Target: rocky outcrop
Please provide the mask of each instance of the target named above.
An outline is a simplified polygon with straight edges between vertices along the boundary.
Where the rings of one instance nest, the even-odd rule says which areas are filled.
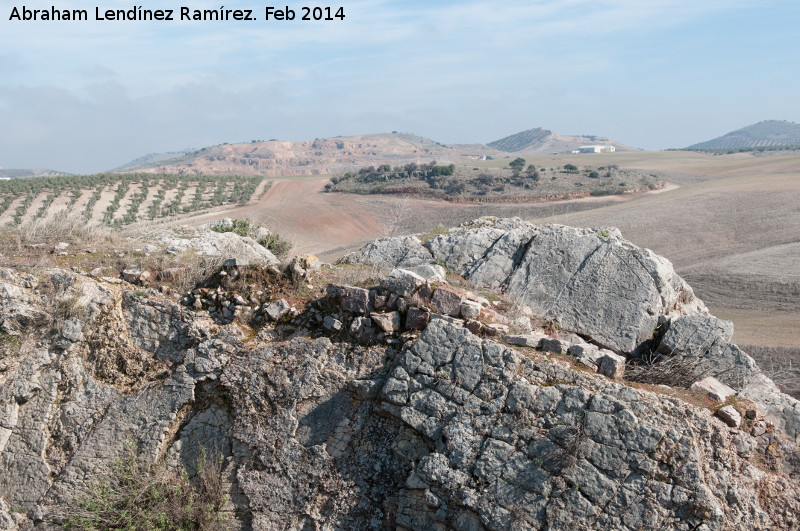
[[[343,261],[349,263],[367,263],[385,267],[398,267],[411,259],[414,264],[441,262],[476,285],[504,291],[517,301],[527,305],[537,314],[553,318],[563,327],[588,337],[598,344],[622,353],[634,353],[651,339],[659,322],[682,313],[705,313],[705,307],[694,295],[691,289],[674,271],[669,261],[624,240],[615,229],[583,229],[561,226],[538,226],[515,219],[485,220],[436,236],[422,245],[413,237],[383,239],[370,244],[362,250],[347,256]]]
[[[711,376],[742,392],[763,406],[774,423],[787,426],[787,434],[793,438],[800,436],[800,415],[797,401],[781,393],[759,370],[752,358],[730,341],[732,324],[709,315],[706,307],[666,259],[628,242],[614,228],[584,229],[556,225],[538,226],[516,219],[481,218],[434,237],[421,246],[428,250],[427,263],[442,263],[477,286],[501,291],[532,309],[534,313],[551,318],[563,329],[575,332],[597,345],[634,358],[657,355],[686,358],[693,366],[695,381]],[[416,265],[425,259],[416,237],[382,239],[344,258],[345,262],[394,267],[409,253]]]
[[[160,241],[166,248],[167,252],[174,253],[190,250],[202,255],[220,257],[224,259],[235,258],[237,265],[241,266],[254,265],[265,266],[279,264],[278,260],[273,253],[261,245],[253,238],[246,236],[241,236],[233,232],[218,232],[207,226],[198,228],[180,227],[177,231],[167,231],[160,235]]]
[[[625,381],[623,356],[556,328],[505,335],[499,331],[522,318],[503,314],[507,299],[490,301],[426,274],[417,258],[392,250],[401,267],[374,286],[330,286],[316,298],[297,299],[309,278],[281,294],[276,286],[289,281],[264,274],[249,294],[208,287],[195,295],[216,305],[233,297],[277,315],[261,320],[242,312],[230,320],[215,319],[205,303],[162,296],[157,290],[131,291],[126,284],[110,284],[59,269],[32,276],[1,270],[3,308],[25,307],[42,314],[46,327],[13,318],[0,339],[0,529],[52,528],[63,523],[78,500],[129,450],[150,463],[161,462],[192,479],[208,455],[220,466],[229,527],[244,529],[679,529],[792,529],[800,525],[800,451],[791,438],[797,435],[797,407],[757,371],[722,413],[683,401],[666,387],[633,385]],[[688,320],[699,301],[678,301],[659,328],[665,357],[706,356],[729,340],[724,322]],[[514,220],[468,230],[521,241],[535,237]],[[652,282],[656,317],[668,315],[661,295],[681,286]],[[508,280],[527,257],[531,246],[513,258]],[[457,261],[457,245],[446,255]],[[481,252],[488,258],[496,241]],[[535,323],[523,310],[529,329]],[[681,307],[688,317],[673,315]]]

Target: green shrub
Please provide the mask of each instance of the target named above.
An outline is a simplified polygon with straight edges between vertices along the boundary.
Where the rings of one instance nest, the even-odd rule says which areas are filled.
[[[251,231],[251,224],[249,220],[245,219],[234,219],[232,225],[225,226],[219,225],[211,227],[213,231],[221,233],[229,232],[233,232],[240,236],[245,237],[249,235]]]
[[[278,234],[270,233],[270,235],[265,238],[261,238],[258,243],[272,252],[278,259],[285,259],[293,246],[292,242],[282,238]]]

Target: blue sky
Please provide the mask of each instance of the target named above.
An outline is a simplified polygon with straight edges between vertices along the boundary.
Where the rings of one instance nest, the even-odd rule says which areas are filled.
[[[438,2],[355,0],[324,4],[285,2],[299,11],[301,5],[344,6],[344,22],[264,22],[263,1],[233,0],[225,7],[255,9],[257,22],[9,22],[13,0],[0,0],[0,167],[46,167],[75,173],[106,170],[145,154],[230,142],[275,138],[296,140],[397,130],[419,134],[445,143],[486,142],[539,125],[562,134],[597,134],[646,150],[685,146],[766,119],[800,120],[798,52],[800,48],[800,4],[794,1],[576,0]],[[150,8],[217,8],[224,3],[201,0],[99,0],[95,3],[51,0],[43,4],[23,3],[29,8],[90,9],[129,8],[135,4]]]

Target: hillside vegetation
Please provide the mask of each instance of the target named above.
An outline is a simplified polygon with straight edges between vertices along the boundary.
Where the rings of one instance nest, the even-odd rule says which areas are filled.
[[[553,133],[551,131],[540,127],[520,132],[489,143],[488,146],[506,152],[513,152],[520,151],[538,142],[540,142]]]
[[[38,177],[0,181],[0,225],[18,225],[31,221],[44,220],[54,217],[60,212],[81,213],[85,221],[113,226],[120,226],[143,220],[152,220],[229,204],[243,204],[249,201],[262,181],[262,177],[154,174],[137,173],[128,174],[104,173],[100,174],[52,177]]]
[[[766,120],[731,132],[716,138],[690,146],[686,149],[693,150],[726,153],[740,151],[800,148],[800,125],[788,121]]]
[[[656,174],[637,170],[621,169],[616,165],[594,167],[569,164],[556,167],[537,167],[521,157],[509,162],[495,162],[478,166],[464,165],[438,165],[435,161],[425,164],[407,164],[401,167],[392,167],[388,165],[372,166],[333,177],[325,190],[362,194],[402,194],[423,196],[452,201],[493,201],[535,199],[558,199],[576,196],[602,196],[624,194],[659,188],[663,184]]]

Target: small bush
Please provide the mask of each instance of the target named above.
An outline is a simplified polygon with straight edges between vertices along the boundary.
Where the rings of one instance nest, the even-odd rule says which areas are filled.
[[[221,233],[229,232],[233,232],[240,236],[244,237],[249,235],[251,231],[251,224],[249,220],[245,219],[232,219],[232,225],[226,226],[219,225],[211,227],[213,231]]]
[[[293,246],[293,243],[285,239],[281,238],[278,234],[271,233],[265,238],[261,238],[258,243],[272,252],[278,259],[285,259]]]

